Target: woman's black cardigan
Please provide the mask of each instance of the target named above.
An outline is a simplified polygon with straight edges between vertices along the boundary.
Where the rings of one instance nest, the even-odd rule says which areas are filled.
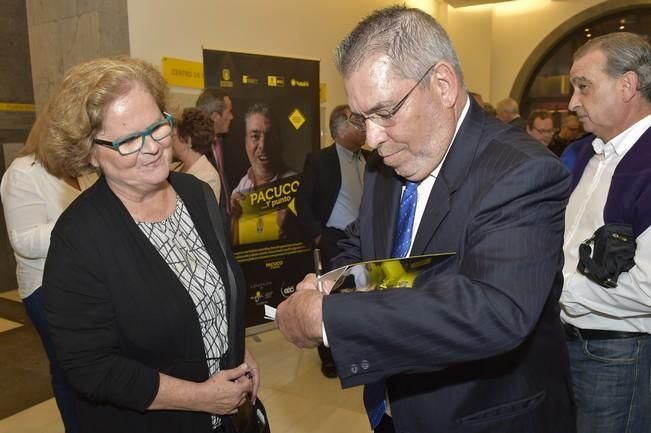
[[[46,262],[43,283],[46,313],[59,363],[76,394],[76,408],[81,431],[85,433],[118,432],[211,432],[210,416],[204,413],[180,411],[146,411],[158,392],[159,372],[182,379],[199,382],[206,380],[209,376],[197,312],[187,291],[156,249],[136,225],[130,214],[101,177],[95,185],[86,191],[63,213],[52,232],[51,244]],[[170,172],[169,181],[184,203],[207,250],[224,282],[227,296],[229,351],[222,365],[232,367],[242,361],[244,346],[244,312],[245,286],[242,274],[228,246],[226,259],[210,220],[201,182],[190,175]],[[237,288],[229,284],[227,265],[233,270]]]

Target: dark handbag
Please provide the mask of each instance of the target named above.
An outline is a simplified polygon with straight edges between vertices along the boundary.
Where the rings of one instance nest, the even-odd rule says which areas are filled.
[[[617,281],[620,274],[629,270],[635,265],[634,259],[636,248],[635,238],[631,224],[609,223],[597,229],[592,237],[582,243],[579,247],[579,262],[577,268],[581,273],[591,280],[604,287],[609,288],[617,287]],[[594,252],[591,246],[594,245]]]
[[[248,401],[238,408],[237,414],[224,417],[226,430],[233,433],[270,433],[270,429],[266,411],[260,399],[258,397],[253,405]],[[207,183],[202,182],[204,195],[208,210],[210,220],[214,230],[221,249],[225,257],[228,257],[228,252],[226,246],[226,235],[222,229],[224,225],[221,211],[212,190]],[[234,288],[236,283],[233,271],[227,260],[226,264],[230,286]],[[231,361],[229,356],[228,359],[222,360],[226,362],[225,368],[232,368],[240,363],[241,359]],[[241,351],[230,350],[230,352],[236,353],[242,352],[237,358],[243,358],[243,347]]]
[[[253,405],[248,401],[238,408],[237,414],[230,416],[230,419],[234,433],[270,433],[270,429],[266,412],[266,410],[259,397]]]

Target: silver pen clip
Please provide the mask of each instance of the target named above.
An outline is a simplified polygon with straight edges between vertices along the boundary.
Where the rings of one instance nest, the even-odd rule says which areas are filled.
[[[322,272],[323,272],[321,256],[320,249],[316,248],[313,251],[313,256],[315,273],[317,280],[317,287],[320,293],[324,293],[323,284],[321,280]]]

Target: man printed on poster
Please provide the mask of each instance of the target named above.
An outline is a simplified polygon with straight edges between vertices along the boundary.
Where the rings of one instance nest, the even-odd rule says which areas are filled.
[[[298,173],[286,167],[282,159],[282,141],[272,111],[266,103],[256,102],[247,109],[244,117],[245,129],[245,138],[244,142],[246,153],[250,166],[232,193],[231,200],[233,245],[238,245],[268,241],[293,239],[297,238],[297,222],[294,214],[288,207],[296,193],[298,179],[285,179]]]

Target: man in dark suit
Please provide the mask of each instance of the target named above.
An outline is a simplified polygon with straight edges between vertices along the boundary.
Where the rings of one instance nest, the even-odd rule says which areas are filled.
[[[339,105],[332,110],[329,122],[330,133],[335,143],[329,147],[310,153],[306,158],[296,201],[296,206],[299,224],[304,243],[309,246],[320,249],[325,272],[331,270],[330,262],[340,251],[337,246],[337,242],[345,237],[345,228],[358,217],[363,185],[363,175],[365,167],[366,155],[361,149],[365,141],[365,133],[351,125],[348,119],[351,114],[349,105]],[[336,377],[336,371],[330,350],[319,344],[318,349],[322,364],[321,371],[328,378]]]
[[[559,319],[558,300],[562,286],[564,211],[570,188],[570,176],[558,159],[528,136],[485,114],[464,89],[463,76],[454,50],[443,28],[430,16],[419,10],[397,6],[377,11],[363,21],[338,47],[337,59],[352,111],[351,121],[366,129],[367,144],[378,152],[368,160],[359,219],[347,229],[348,238],[340,243],[346,250],[334,260],[339,263],[454,250],[456,254],[418,277],[411,288],[325,296],[315,289],[315,277],[309,274],[290,298],[279,305],[276,318],[281,332],[297,346],[308,347],[323,342],[331,348],[343,387],[365,384],[368,391],[381,387],[379,396],[387,395],[395,431],[416,433],[431,432],[574,432],[576,428],[564,334]],[[372,426],[377,431],[392,431],[390,417],[367,405]]]
[[[337,242],[345,237],[344,229],[358,217],[366,158],[369,154],[361,149],[365,141],[365,133],[351,125],[348,120],[351,113],[348,105],[339,105],[333,109],[329,122],[329,127],[334,143],[329,147],[310,153],[306,158],[296,201],[300,227],[304,242],[309,246],[320,248],[325,270],[330,270],[329,261],[339,253]]]

